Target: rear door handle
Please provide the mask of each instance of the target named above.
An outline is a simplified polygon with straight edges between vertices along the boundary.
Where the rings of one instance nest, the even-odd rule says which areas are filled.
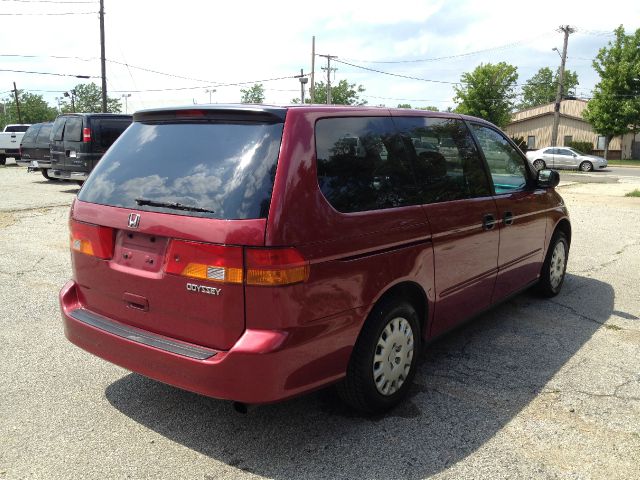
[[[504,213],[504,221],[505,225],[512,225],[513,223],[513,216],[512,212],[508,211]]]
[[[483,218],[483,229],[486,230],[492,230],[495,226],[496,220],[495,222],[495,217],[491,214],[485,214]]]

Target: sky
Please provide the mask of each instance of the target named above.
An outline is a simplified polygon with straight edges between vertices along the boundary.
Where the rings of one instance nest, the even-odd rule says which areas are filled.
[[[591,64],[594,55],[613,38],[612,31],[621,24],[629,34],[640,27],[640,2],[629,0],[610,0],[597,6],[581,1],[538,0],[534,2],[400,0],[393,2],[326,0],[322,2],[281,1],[196,1],[104,0],[108,92],[110,97],[126,98],[128,111],[173,105],[240,102],[241,90],[259,82],[265,87],[265,103],[287,104],[300,96],[299,70],[310,74],[312,37],[316,38],[316,55],[334,55],[332,83],[345,79],[367,89],[361,97],[371,105],[395,106],[404,102],[416,107],[432,105],[442,109],[455,105],[453,85],[480,64],[506,62],[518,67],[518,85],[524,84],[540,67],[557,68],[561,60],[554,48],[562,49],[563,35],[556,30],[561,25],[571,25],[577,31],[569,37],[567,68],[579,73],[578,96],[588,97],[599,79]],[[0,0],[0,98],[7,98],[15,80],[19,89],[40,94],[51,104],[77,84],[93,81],[100,86],[99,0]],[[316,57],[315,80],[326,80],[326,58]],[[74,75],[96,76],[90,80],[78,79]],[[408,79],[379,72],[415,77]],[[14,70],[54,74],[19,73]]]

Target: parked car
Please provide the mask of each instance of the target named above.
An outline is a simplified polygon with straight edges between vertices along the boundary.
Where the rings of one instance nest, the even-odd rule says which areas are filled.
[[[13,157],[16,161],[20,161],[20,150],[19,150],[21,139],[30,126],[30,124],[10,124],[5,126],[2,133],[0,133],[0,165],[5,165],[7,157]]]
[[[107,150],[131,123],[132,115],[116,114],[86,113],[60,114],[56,119],[53,126],[50,140],[51,168],[48,173],[51,178],[74,180],[82,184]]]
[[[48,175],[48,171],[51,166],[49,143],[49,139],[53,122],[46,122],[31,125],[24,135],[20,144],[20,160],[15,161],[20,165],[29,167],[29,171],[41,171],[43,176],[47,179],[52,178]]]
[[[79,193],[71,209],[70,226],[73,277],[59,293],[66,336],[71,342],[106,360],[165,383],[208,396],[249,404],[279,401],[334,383],[346,403],[364,412],[381,412],[397,404],[407,393],[416,371],[419,347],[516,293],[535,285],[545,296],[557,295],[563,284],[572,232],[564,202],[554,188],[560,177],[553,170],[532,171],[520,150],[492,124],[476,118],[447,113],[394,109],[310,106],[287,107],[218,105],[141,111],[135,114],[133,123],[105,155]],[[435,146],[416,152],[416,145],[431,137],[446,145],[446,157]],[[490,169],[506,156],[519,166],[511,172]]]
[[[607,160],[601,157],[591,155],[587,155],[573,148],[567,147],[550,147],[537,150],[531,150],[526,153],[528,160],[537,171],[545,168],[562,169],[578,169],[582,171],[587,172],[607,167]]]

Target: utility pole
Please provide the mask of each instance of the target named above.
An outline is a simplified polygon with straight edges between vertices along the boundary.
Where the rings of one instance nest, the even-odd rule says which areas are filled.
[[[107,112],[107,95],[106,72],[105,47],[104,17],[104,0],[100,0],[100,9],[99,13],[100,23],[100,30],[101,52],[101,65],[102,87],[102,112],[105,113]]]
[[[312,48],[311,71],[311,77],[310,82],[311,80],[310,91],[310,100],[313,104],[315,97],[315,36],[312,36]]]
[[[569,35],[576,30],[566,24],[565,26],[560,26],[558,30],[560,32],[564,32],[564,38],[563,49],[561,59],[561,64],[558,77],[558,84],[554,110],[553,126],[552,131],[551,146],[555,147],[557,144],[558,132],[560,116],[560,109],[563,91],[564,74],[566,61],[568,42]]]
[[[22,120],[21,116],[19,100],[17,88],[15,82],[13,82],[15,99],[17,111],[18,119],[18,123],[22,125]]]
[[[331,73],[332,69],[330,64],[331,60],[337,58],[337,56],[327,55],[319,55],[319,56],[327,58],[327,65],[326,69],[327,73],[327,93],[326,104],[328,105],[332,104],[331,91]],[[324,66],[322,70],[325,70]],[[335,68],[332,70],[336,70]]]

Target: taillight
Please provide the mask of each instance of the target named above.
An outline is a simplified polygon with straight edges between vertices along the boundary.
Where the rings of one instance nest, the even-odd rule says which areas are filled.
[[[83,142],[86,143],[91,142],[91,129],[89,128],[83,128]]]
[[[172,240],[167,255],[166,272],[183,276],[218,282],[231,283],[243,283],[243,260],[241,247],[215,245],[179,240]]]
[[[90,224],[79,222],[74,220],[70,220],[70,241],[72,250],[88,255],[103,259],[109,259],[113,257],[114,245],[114,231],[112,228]]]
[[[263,249],[255,248],[248,248],[246,252],[246,284],[260,286],[279,286],[302,282],[306,281],[309,276],[309,264],[295,248]]]

